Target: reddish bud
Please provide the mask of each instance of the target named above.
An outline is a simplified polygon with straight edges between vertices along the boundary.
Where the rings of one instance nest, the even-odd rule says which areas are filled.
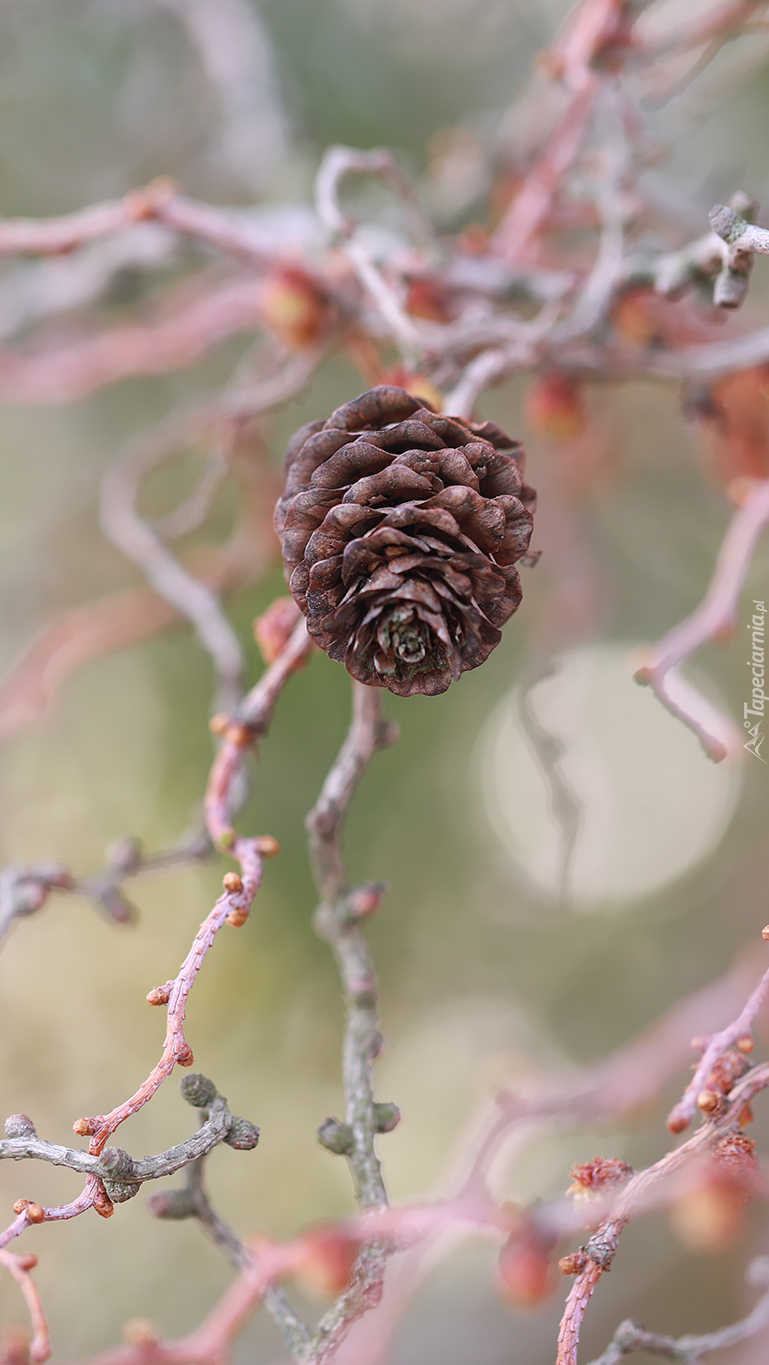
[[[73,1123],[73,1132],[82,1137],[91,1136],[97,1132],[99,1127],[98,1121],[94,1118],[81,1117]]]
[[[248,748],[254,737],[253,732],[249,726],[238,722],[231,722],[227,726],[224,732],[224,737],[226,741],[242,749]]]
[[[300,266],[284,265],[273,270],[265,279],[260,302],[260,312],[262,320],[290,350],[301,350],[320,338],[330,319],[330,311],[325,293],[317,281]]]
[[[727,1095],[731,1090],[735,1082],[746,1073],[750,1065],[745,1055],[740,1051],[728,1049],[715,1063],[707,1079],[706,1090],[713,1090],[722,1095]]]
[[[157,1334],[148,1320],[139,1318],[135,1318],[127,1321],[123,1326],[121,1335],[125,1344],[138,1348],[149,1347],[156,1344],[158,1339]]]
[[[549,1249],[541,1239],[529,1231],[522,1237],[513,1235],[502,1247],[498,1263],[497,1284],[502,1296],[517,1307],[527,1308],[536,1306],[551,1292],[553,1285],[552,1262]]]
[[[671,1209],[671,1223],[674,1231],[684,1246],[696,1252],[705,1253],[716,1253],[732,1243],[740,1229],[742,1220],[741,1201],[735,1198],[735,1190],[731,1181],[712,1172],[707,1176],[703,1177],[676,1200]]]
[[[254,621],[254,636],[266,664],[271,664],[280,656],[301,616],[301,610],[291,597],[279,597],[269,606],[265,612]]]
[[[25,1254],[17,1256],[18,1265],[22,1271],[29,1272],[35,1268],[38,1264],[38,1257],[34,1254]]]
[[[190,1046],[185,1041],[180,1047],[177,1053],[176,1058],[177,1064],[183,1067],[188,1067],[194,1064],[194,1055]]]
[[[263,858],[267,859],[275,857],[280,854],[280,845],[277,839],[269,835],[263,835],[256,838],[254,842],[256,850]]]
[[[633,1168],[620,1159],[599,1157],[588,1163],[575,1165],[569,1174],[574,1182],[568,1193],[583,1193],[587,1191],[597,1191],[612,1185],[626,1181],[633,1173]]]
[[[558,1267],[560,1272],[565,1275],[575,1275],[580,1274],[585,1267],[589,1259],[583,1249],[577,1251],[569,1254],[560,1259],[558,1263]]]
[[[226,892],[232,894],[237,894],[243,892],[243,884],[242,879],[237,872],[231,871],[225,874],[223,878],[223,887]]]
[[[26,1212],[30,1223],[39,1224],[45,1222],[45,1210],[39,1203],[33,1202],[28,1202],[26,1208]]]
[[[449,295],[445,285],[440,280],[424,277],[410,279],[408,286],[406,300],[406,311],[412,315],[426,320],[446,323],[452,320]]]
[[[323,1297],[337,1296],[347,1285],[360,1249],[359,1240],[343,1230],[332,1228],[320,1228],[304,1237],[304,1252],[299,1273],[306,1287]]]
[[[355,920],[365,918],[375,913],[382,901],[386,888],[383,883],[366,883],[352,890],[347,901],[347,912],[349,918]]]
[[[587,415],[582,387],[571,376],[554,371],[538,376],[529,386],[526,396],[526,417],[533,430],[539,435],[559,443],[573,441],[585,431],[587,426]]]
[[[765,941],[769,941],[769,924],[763,928],[762,933],[762,937]]]
[[[111,1217],[114,1212],[114,1204],[102,1186],[94,1197],[93,1206],[95,1212],[101,1217],[105,1219]]]
[[[742,1054],[749,1055],[754,1051],[755,1045],[753,1037],[749,1034],[744,1034],[736,1040],[735,1046]]]
[[[166,985],[153,988],[146,996],[147,1003],[153,1006],[161,1006],[168,1003],[170,996],[170,987]]]
[[[676,1106],[667,1117],[667,1126],[670,1132],[677,1135],[685,1131],[689,1126],[689,1119],[680,1111],[680,1106]]]
[[[714,1090],[704,1090],[697,1096],[697,1107],[704,1113],[709,1114],[713,1114],[719,1109],[721,1102],[721,1097]]]
[[[719,1138],[713,1147],[713,1156],[721,1172],[726,1174],[743,1192],[745,1199],[749,1198],[756,1190],[759,1180],[759,1164],[754,1141],[742,1132],[730,1132]]]
[[[244,908],[237,908],[230,911],[226,917],[226,922],[232,927],[238,928],[243,926],[249,918],[249,911]]]

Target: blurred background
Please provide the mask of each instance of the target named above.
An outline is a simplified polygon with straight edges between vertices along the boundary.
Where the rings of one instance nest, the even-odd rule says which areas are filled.
[[[527,443],[529,480],[543,491],[536,540],[545,557],[524,575],[524,603],[489,662],[438,698],[386,699],[402,742],[377,757],[348,818],[347,846],[352,877],[388,880],[392,889],[369,933],[381,979],[385,1051],[376,1071],[379,1097],[399,1104],[404,1121],[379,1146],[395,1200],[438,1189],[493,1088],[590,1062],[625,1043],[676,1001],[730,967],[769,918],[769,777],[760,762],[715,766],[631,676],[631,651],[665,632],[700,600],[729,514],[670,386],[606,385],[594,397],[607,449],[600,476],[565,530],[548,443],[527,426],[522,379],[483,398],[481,411]],[[457,231],[476,217],[493,168],[524,133],[514,114],[535,54],[549,39],[568,6],[552,0],[239,0],[2,0],[0,7],[0,214],[32,216],[65,212],[169,173],[193,196],[278,214],[306,236],[312,176],[327,143],[392,147],[443,229]],[[353,1207],[347,1167],[316,1144],[317,1124],[340,1111],[340,1001],[333,965],[310,927],[314,898],[301,823],[344,734],[350,701],[347,675],[322,655],[293,680],[279,706],[241,828],[272,833],[282,844],[247,928],[220,936],[191,997],[188,1032],[197,1065],[263,1133],[255,1153],[216,1150],[208,1165],[213,1199],[239,1231],[284,1236]],[[190,822],[210,765],[210,664],[187,628],[84,666],[36,723],[8,740],[0,755],[0,850],[3,864],[58,858],[80,873],[97,870],[114,840],[135,834],[149,851],[171,845]],[[132,882],[138,922],[125,928],[102,919],[86,899],[54,898],[39,916],[18,923],[0,955],[0,1085],[3,1113],[28,1112],[44,1137],[66,1143],[74,1117],[106,1110],[130,1092],[156,1061],[164,1021],[142,1003],[147,990],[172,975],[219,890],[223,861]],[[0,408],[0,661],[7,668],[38,628],[63,610],[140,580],[97,529],[98,480],[117,444],[226,378],[245,343],[231,342],[188,371],[121,382],[78,404]],[[28,1236],[59,1359],[73,1359],[115,1343],[126,1318],[149,1319],[165,1337],[187,1331],[230,1279],[230,1271],[194,1225],[153,1222],[143,1194],[106,1222],[90,1216]],[[701,231],[709,205],[740,187],[769,203],[765,38],[757,35],[647,117],[664,153],[648,173],[650,192],[687,206],[690,236]],[[587,1317],[584,1358],[597,1353],[628,1314],[663,1332],[705,1331],[739,1315],[748,1301],[743,1265],[769,1242],[762,1207],[754,1208],[736,1245],[685,1246],[663,1213],[636,1222]],[[545,1365],[552,1360],[563,1289],[530,1313],[502,1303],[492,1285],[495,1248],[471,1245],[436,1270],[400,1328],[392,1357],[400,1365]],[[526,695],[538,719],[560,742],[581,818],[568,884],[544,778],[521,721],[520,686],[552,596],[558,556],[572,564],[587,618],[551,641],[558,666]],[[602,1153],[644,1165],[666,1151],[665,1104],[687,1079],[682,1072],[668,1096],[629,1127],[543,1133],[501,1179],[508,1197],[528,1201],[566,1189],[571,1165]],[[349,362],[335,358],[263,431],[276,471],[289,433],[365,388]],[[188,1134],[191,1115],[172,1081],[120,1137],[134,1155],[160,1150]],[[740,642],[700,653],[691,674],[737,718],[748,691]],[[78,1177],[43,1165],[2,1163],[0,1201],[7,1210],[19,1195],[55,1204],[77,1194]],[[229,602],[255,680],[262,666],[250,623],[284,588],[277,567]],[[33,264],[0,277],[0,327],[35,317]],[[238,1345],[239,1359],[262,1363],[285,1358],[275,1328],[259,1314]],[[135,265],[118,275],[97,316],[120,317],[142,297],[144,273]],[[154,510],[175,505],[195,474],[183,459],[147,491]],[[767,593],[768,545],[754,562],[742,610]],[[0,1278],[1,1321],[25,1321],[17,1286]],[[225,536],[238,494],[224,486],[208,524]],[[45,325],[55,340],[77,333],[67,302]],[[769,266],[758,262],[754,302],[766,304]],[[228,14],[228,40],[214,41],[215,15]]]

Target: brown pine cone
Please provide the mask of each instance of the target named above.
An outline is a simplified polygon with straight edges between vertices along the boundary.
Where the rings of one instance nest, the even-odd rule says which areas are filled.
[[[465,671],[482,664],[501,638],[499,629],[518,607],[522,594],[515,563],[526,552],[531,534],[535,492],[522,482],[523,450],[492,423],[477,424],[438,414],[400,388],[380,386],[336,410],[328,420],[310,423],[295,434],[286,455],[286,488],[276,510],[276,527],[282,540],[286,578],[315,641],[361,682],[385,687],[399,695],[440,694]]]

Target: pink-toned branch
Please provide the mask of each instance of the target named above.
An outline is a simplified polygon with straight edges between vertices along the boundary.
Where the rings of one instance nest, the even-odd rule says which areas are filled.
[[[30,1273],[37,1263],[36,1256],[20,1256],[0,1249],[0,1262],[20,1286],[26,1302],[33,1331],[29,1349],[30,1358],[36,1365],[40,1365],[49,1358],[51,1351],[49,1331],[39,1292]]]
[[[679,673],[680,665],[705,643],[731,634],[737,626],[739,602],[756,545],[769,520],[769,480],[752,485],[731,521],[717,558],[713,577],[701,605],[648,651],[644,651],[643,661],[634,674],[638,683],[650,686],[664,706],[695,733],[708,756],[717,762],[738,755],[743,744],[743,736],[734,723]]]

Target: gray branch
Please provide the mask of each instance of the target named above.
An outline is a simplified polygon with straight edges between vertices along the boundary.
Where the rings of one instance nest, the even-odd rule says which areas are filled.
[[[648,1331],[630,1318],[619,1325],[612,1341],[600,1357],[593,1361],[590,1365],[616,1365],[635,1352],[644,1352],[674,1361],[681,1365],[695,1365],[705,1356],[733,1345],[753,1335],[769,1324],[769,1257],[759,1257],[752,1262],[748,1270],[749,1281],[765,1290],[752,1310],[744,1319],[707,1334],[682,1336],[678,1338]]]
[[[101,1177],[113,1202],[124,1202],[137,1194],[143,1183],[168,1176],[200,1159],[222,1142],[243,1150],[253,1148],[258,1141],[258,1129],[248,1121],[232,1116],[226,1101],[206,1078],[194,1074],[186,1077],[182,1083],[182,1095],[197,1107],[201,1107],[199,1095],[204,1097],[205,1112],[202,1124],[190,1138],[157,1155],[134,1159],[122,1148],[108,1147],[98,1157],[80,1149],[74,1149],[39,1138],[32,1121],[24,1115],[12,1115],[5,1123],[6,1138],[0,1141],[0,1159],[38,1159],[57,1166],[65,1166],[79,1173]]]
[[[398,1116],[394,1106],[376,1105],[371,1071],[381,1045],[377,1008],[377,982],[368,945],[359,922],[377,908],[385,887],[371,883],[352,889],[347,878],[341,840],[348,805],[375,752],[398,738],[394,727],[382,715],[380,690],[353,682],[353,716],[348,734],[307,821],[313,872],[321,899],[315,918],[317,931],[334,952],[343,987],[346,1015],[343,1049],[343,1081],[345,1097],[345,1124],[326,1120],[319,1135],[324,1146],[348,1156],[361,1208],[387,1205],[387,1195],[375,1144],[377,1133],[394,1127]],[[379,1301],[388,1247],[379,1240],[363,1246],[349,1285],[321,1321],[305,1357],[317,1362],[332,1354],[352,1321]]]
[[[185,1164],[185,1183],[182,1188],[153,1195],[149,1201],[150,1211],[158,1218],[175,1220],[195,1218],[205,1233],[224,1255],[233,1267],[242,1273],[252,1266],[252,1256],[235,1232],[213,1207],[209,1199],[204,1182],[204,1162],[209,1149],[199,1154],[195,1160]],[[262,1296],[263,1304],[283,1336],[284,1341],[296,1361],[301,1359],[311,1338],[310,1330],[294,1309],[280,1285],[273,1284],[266,1287]],[[198,1135],[202,1134],[207,1125],[205,1120],[201,1125]]]

